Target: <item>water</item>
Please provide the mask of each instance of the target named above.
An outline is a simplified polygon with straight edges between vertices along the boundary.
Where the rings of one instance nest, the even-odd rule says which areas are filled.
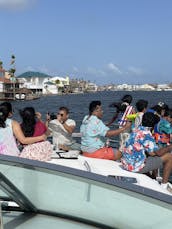
[[[119,101],[121,97],[126,94],[131,94],[133,97],[133,105],[135,105],[136,101],[140,99],[144,99],[149,101],[149,107],[150,107],[156,104],[160,101],[167,103],[172,108],[172,102],[171,98],[172,96],[172,92],[168,91],[169,92],[154,92],[150,91],[146,92],[140,91],[129,92],[121,91],[107,91],[103,92],[92,93],[82,94],[59,95],[48,96],[44,96],[37,100],[27,101],[16,101],[12,102],[13,107],[15,112],[14,117],[18,120],[20,120],[18,112],[19,109],[22,109],[27,106],[34,106],[35,110],[40,112],[44,121],[47,112],[53,112],[57,113],[59,106],[67,106],[70,110],[70,117],[75,120],[77,124],[76,131],[79,131],[79,127],[84,116],[88,113],[88,109],[89,103],[93,100],[101,100],[104,113],[103,117],[103,121],[106,122],[110,120],[114,113],[114,108],[109,108],[109,104]]]

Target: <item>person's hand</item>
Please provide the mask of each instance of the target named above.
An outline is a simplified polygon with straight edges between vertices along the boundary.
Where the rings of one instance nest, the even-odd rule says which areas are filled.
[[[38,120],[41,120],[42,116],[40,112],[36,112],[35,115]]]
[[[46,121],[48,121],[49,123],[50,119],[50,114],[48,112],[46,115]]]
[[[62,116],[58,114],[57,116],[57,120],[61,123],[63,123],[63,121]]]
[[[47,139],[47,134],[46,133],[40,136],[42,137],[44,141]]]

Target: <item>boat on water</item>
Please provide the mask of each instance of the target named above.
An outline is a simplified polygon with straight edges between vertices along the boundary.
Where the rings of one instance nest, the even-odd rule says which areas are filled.
[[[70,151],[67,153],[57,150],[55,150],[50,161],[44,162],[9,156],[4,155],[0,155],[0,195],[2,212],[1,215],[1,229],[16,228],[22,229],[33,228],[77,228],[138,228],[152,228],[161,229],[172,228],[172,196],[167,191],[163,190],[158,183],[145,175],[132,173],[122,170],[119,162],[89,158],[79,155],[77,151]]]

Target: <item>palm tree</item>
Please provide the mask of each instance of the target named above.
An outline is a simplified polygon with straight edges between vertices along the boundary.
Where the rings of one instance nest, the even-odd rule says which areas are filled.
[[[16,70],[15,63],[15,57],[13,54],[11,57],[11,61],[10,65],[12,66],[9,71],[10,75],[12,75],[10,76],[15,78],[15,75],[14,74]]]
[[[13,83],[13,96],[15,100],[15,84],[16,80],[15,75],[16,70],[15,63],[15,56],[13,55],[11,55],[11,63],[10,61],[11,68],[9,69],[9,73],[11,76],[11,80]]]
[[[3,69],[3,63],[4,62],[0,61],[0,69]]]

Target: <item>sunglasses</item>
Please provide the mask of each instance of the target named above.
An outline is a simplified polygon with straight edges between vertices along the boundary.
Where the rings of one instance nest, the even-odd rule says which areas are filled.
[[[65,115],[63,113],[59,113],[57,114],[63,117]]]

